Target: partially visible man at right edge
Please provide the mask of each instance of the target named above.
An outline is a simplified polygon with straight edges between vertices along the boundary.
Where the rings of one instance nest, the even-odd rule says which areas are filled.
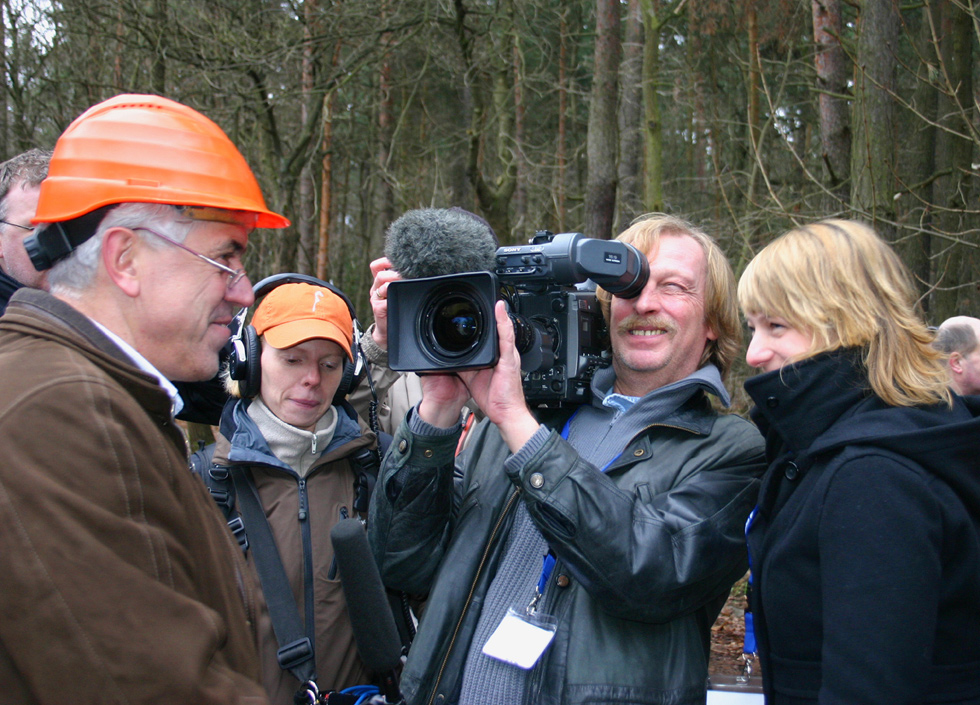
[[[403,422],[386,457],[372,501],[369,536],[388,587],[429,598],[402,676],[402,689],[410,705],[576,704],[609,703],[692,705],[705,703],[711,627],[733,584],[746,570],[743,525],[756,497],[758,477],[763,469],[763,439],[746,420],[714,411],[708,393],[729,404],[723,381],[741,346],[732,270],[714,240],[683,220],[658,214],[633,225],[617,239],[635,245],[649,260],[651,277],[634,300],[599,294],[609,324],[614,363],[594,376],[592,403],[535,417],[525,403],[513,328],[501,301],[495,310],[501,357],[494,369],[422,376],[423,398]],[[534,619],[551,616],[557,627],[551,644],[528,655],[524,668],[510,663],[528,640],[510,636],[538,593]],[[453,466],[461,409],[470,396],[487,415]]]
[[[10,297],[15,290],[24,286],[35,288],[44,288],[47,272],[40,272],[32,265],[23,245],[23,240],[35,230],[30,220],[35,216],[40,190],[40,184],[47,175],[51,152],[39,149],[31,149],[0,164],[0,315],[5,310]]]
[[[968,316],[955,316],[946,320],[940,325],[933,346],[947,356],[947,365],[950,375],[950,385],[954,391],[962,396],[980,394],[980,319]]]

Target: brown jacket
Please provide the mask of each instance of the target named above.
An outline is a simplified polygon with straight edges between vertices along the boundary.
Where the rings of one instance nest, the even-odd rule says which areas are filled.
[[[310,536],[314,577],[314,595],[316,672],[320,691],[336,690],[371,682],[367,670],[358,656],[341,583],[335,567],[330,531],[343,517],[353,516],[355,473],[347,457],[357,449],[376,446],[375,436],[360,420],[356,422],[340,410],[334,440],[306,475],[305,486],[308,493]],[[214,464],[244,466],[250,472],[258,491],[302,620],[304,616],[304,564],[302,524],[298,518],[300,493],[297,474],[271,454],[257,427],[245,411],[248,402],[238,400],[226,406],[213,458]],[[299,683],[289,672],[281,669],[276,658],[278,645],[264,601],[259,616],[260,658],[262,662],[262,679],[275,705],[291,705]],[[251,547],[247,555],[251,563]]]
[[[46,292],[24,289],[15,294],[0,324],[0,445],[4,450],[0,481],[0,703],[264,703],[250,621],[258,599],[234,541],[202,484],[188,473],[185,439],[170,417],[170,399],[153,379],[139,371],[87,318]]]

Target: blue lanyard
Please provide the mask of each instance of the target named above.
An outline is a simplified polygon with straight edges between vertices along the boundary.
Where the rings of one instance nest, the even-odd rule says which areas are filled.
[[[535,612],[546,587],[548,581],[556,563],[556,557],[550,550],[543,558],[543,564],[541,574],[535,589],[535,593],[531,601],[526,610],[529,615],[533,615]]]
[[[746,609],[744,613],[745,631],[743,646],[743,654],[754,654],[757,650],[757,645],[754,627],[754,618],[751,608],[751,595],[753,587],[753,578],[751,553],[748,547],[748,536],[759,510],[757,505],[749,515],[745,525],[746,547],[748,557],[749,569],[747,602]]]
[[[555,555],[549,551],[543,558],[543,565],[541,574],[537,586],[536,590],[539,594],[543,594],[548,580],[554,568],[556,561]]]

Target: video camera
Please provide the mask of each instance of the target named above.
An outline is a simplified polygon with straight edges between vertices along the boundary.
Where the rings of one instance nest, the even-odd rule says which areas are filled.
[[[597,370],[610,364],[606,326],[595,295],[596,284],[620,298],[636,298],[647,282],[649,271],[648,261],[635,247],[621,242],[588,238],[580,233],[555,234],[539,230],[527,245],[498,247],[495,272],[475,272],[391,282],[388,289],[388,317],[389,365],[392,370],[443,373],[495,366],[499,355],[494,306],[499,297],[508,303],[521,359],[525,398],[531,406],[555,406],[584,402],[589,399],[591,379]]]

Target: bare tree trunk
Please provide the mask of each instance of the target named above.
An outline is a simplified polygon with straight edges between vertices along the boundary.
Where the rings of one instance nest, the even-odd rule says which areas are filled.
[[[166,76],[166,57],[168,30],[167,0],[155,0],[154,7],[154,39],[155,43],[151,74],[151,83],[153,92],[159,95],[167,95]]]
[[[298,221],[295,225],[298,232],[299,242],[295,267],[297,272],[309,274],[315,270],[316,239],[315,234],[315,182],[312,163],[307,162],[301,170],[298,193]],[[301,93],[300,118],[302,125],[312,118],[308,107],[313,99],[314,63],[312,40],[317,9],[317,0],[306,0],[303,7],[305,21],[303,27],[304,41],[302,49],[301,76]]]
[[[375,208],[376,219],[370,231],[373,235],[371,245],[372,252],[376,245],[382,245],[384,232],[388,224],[394,220],[395,200],[390,173],[390,163],[394,123],[392,115],[393,105],[391,81],[392,70],[389,49],[391,41],[390,34],[386,33],[382,35],[382,53],[379,70],[378,137],[378,171],[379,175]],[[382,5],[382,18],[386,17],[388,10],[388,4],[386,0]]]
[[[918,55],[926,59],[920,64],[912,100],[918,115],[907,110],[899,130],[908,137],[907,164],[903,164],[902,173],[907,176],[907,191],[897,205],[903,209],[897,214],[900,220],[913,223],[920,228],[920,232],[896,243],[896,249],[918,283],[924,287],[931,277],[931,228],[935,215],[933,192],[935,182],[938,91],[932,79],[935,69],[929,58],[939,56],[939,48],[934,42],[933,27],[939,24],[939,10],[929,7],[927,3],[915,14],[919,16],[917,35],[915,39]],[[928,312],[931,306],[931,296],[922,300],[923,311]],[[910,24],[916,18],[910,13]]]
[[[322,136],[322,145],[323,155],[321,163],[321,180],[318,228],[319,233],[317,251],[316,276],[323,280],[328,274],[329,262],[332,198],[333,194],[332,185],[332,177],[333,167],[332,160],[333,138],[332,132],[333,106],[334,93],[330,92],[325,98],[324,117]]]
[[[513,200],[515,221],[513,228],[513,236],[519,242],[526,240],[527,218],[527,194],[525,185],[527,178],[527,166],[524,154],[525,137],[524,60],[521,44],[521,38],[516,26],[516,16],[511,2],[512,34],[512,63],[514,94],[514,151],[516,186]]]
[[[819,128],[823,160],[828,176],[829,187],[841,202],[838,207],[846,203],[849,195],[846,181],[850,170],[850,131],[847,100],[845,96],[847,90],[848,66],[840,41],[842,26],[840,0],[812,0],[813,33],[816,50],[814,58],[816,70],[819,111]]]
[[[585,233],[592,237],[607,239],[611,236],[615,208],[617,148],[617,75],[621,52],[620,27],[620,5],[618,0],[596,0],[596,34],[594,67],[587,138],[588,176],[585,200]]]
[[[937,54],[938,80],[941,87],[938,112],[941,126],[936,143],[936,170],[941,176],[934,184],[934,198],[940,210],[934,222],[936,229],[942,233],[976,243],[976,235],[960,235],[972,229],[966,221],[966,211],[971,200],[971,168],[975,147],[976,131],[973,125],[975,110],[973,98],[971,33],[974,27],[972,18],[953,2],[939,4],[941,21],[937,28],[940,46]],[[952,245],[944,238],[935,243],[933,279],[940,283],[933,300],[937,321],[953,315],[975,311],[978,296],[975,282],[978,277],[976,247]]]
[[[329,276],[330,250],[330,237],[332,224],[333,180],[333,110],[335,91],[330,90],[324,98],[324,111],[321,148],[323,156],[321,166],[321,183],[316,274],[317,278],[324,279]],[[331,66],[336,68],[340,59],[341,41],[336,43]]]
[[[560,36],[558,73],[559,77],[558,96],[558,129],[556,151],[557,173],[556,200],[558,232],[565,232],[566,204],[567,136],[568,80],[567,56],[568,52],[568,8],[563,6],[560,10]]]
[[[7,43],[6,29],[9,19],[9,0],[4,0],[0,5],[0,69],[5,86],[9,86],[10,82],[8,74]],[[9,151],[10,145],[8,117],[8,104],[7,91],[3,89],[0,93],[0,155],[4,160],[12,156]]]
[[[661,70],[660,41],[663,30],[679,16],[687,0],[672,0],[665,6],[661,0],[641,0],[642,18],[644,29],[644,48],[642,78],[644,165],[644,211],[663,211],[665,207],[663,188],[663,117],[657,90]]]
[[[474,189],[482,212],[502,243],[511,241],[509,206],[517,184],[515,160],[513,156],[514,132],[514,115],[508,104],[508,73],[506,69],[494,70],[491,96],[493,109],[498,121],[496,140],[497,152],[503,162],[503,172],[492,185],[480,170],[481,141],[484,137],[484,112],[485,104],[481,90],[472,89],[477,72],[472,55],[472,42],[466,23],[467,10],[462,0],[454,0],[456,34],[465,68],[464,87],[472,102],[467,167],[467,176]]]
[[[628,8],[620,86],[619,125],[618,204],[614,232],[618,233],[625,229],[635,217],[643,212],[642,184],[641,175],[643,165],[642,94],[643,55],[644,51],[642,13],[639,0],[629,0]]]
[[[752,0],[745,7],[747,16],[748,54],[747,108],[748,143],[751,151],[749,171],[749,182],[747,188],[750,207],[755,204],[756,189],[759,176],[759,153],[762,130],[762,121],[760,105],[761,77],[761,70],[759,52],[759,39],[756,0]]]
[[[887,240],[894,240],[896,230],[894,222],[896,107],[892,94],[895,90],[895,79],[900,23],[897,0],[865,0],[862,6],[859,26],[857,64],[855,74],[855,95],[852,126],[853,130],[851,173],[851,203],[859,217],[868,219]]]
[[[115,29],[116,49],[113,64],[114,69],[113,74],[113,86],[117,92],[122,92],[123,88],[123,81],[122,66],[123,58],[124,18],[124,12],[121,2],[116,9],[116,25]]]

